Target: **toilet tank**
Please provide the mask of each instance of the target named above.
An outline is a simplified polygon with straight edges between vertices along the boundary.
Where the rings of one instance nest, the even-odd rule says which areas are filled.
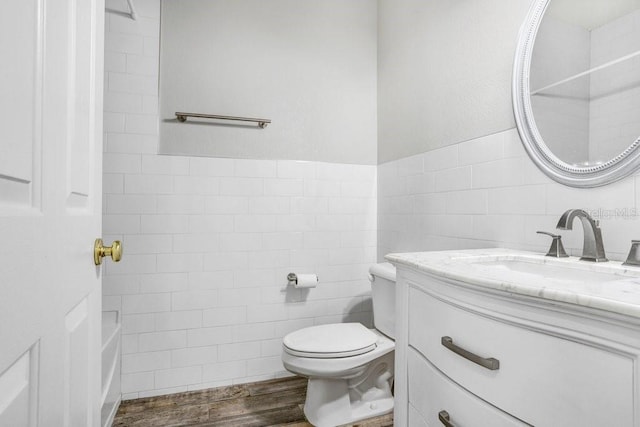
[[[392,339],[395,339],[395,295],[396,269],[391,263],[379,263],[371,266],[369,270],[369,280],[371,280],[374,323],[375,328]]]

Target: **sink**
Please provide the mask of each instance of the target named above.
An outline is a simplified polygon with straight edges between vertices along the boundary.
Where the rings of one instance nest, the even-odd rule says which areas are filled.
[[[581,261],[576,257],[562,258],[553,258],[537,253],[507,249],[493,248],[485,249],[388,254],[386,258],[397,265],[405,265],[412,269],[425,272],[436,277],[446,278],[464,286],[488,288],[499,292],[593,308],[640,318],[640,267],[623,266],[620,262],[592,263]]]
[[[629,281],[640,277],[640,271],[631,271],[616,264],[604,265],[586,264],[578,262],[574,259],[564,260],[538,256],[530,256],[516,255],[511,257],[490,257],[476,261],[466,260],[472,268],[476,268],[481,275],[503,280],[510,278],[527,281],[531,280],[542,281],[547,287],[551,284],[561,284],[565,286],[574,286],[579,287],[587,285],[602,285],[621,280]]]

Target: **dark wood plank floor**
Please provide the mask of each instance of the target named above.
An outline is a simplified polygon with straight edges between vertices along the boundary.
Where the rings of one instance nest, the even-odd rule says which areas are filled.
[[[130,426],[135,427],[182,426],[269,427],[312,427],[305,419],[302,408],[306,395],[307,379],[294,377],[281,379],[162,396],[125,401],[121,405],[113,423],[114,427]],[[393,427],[392,414],[356,423],[353,427]]]

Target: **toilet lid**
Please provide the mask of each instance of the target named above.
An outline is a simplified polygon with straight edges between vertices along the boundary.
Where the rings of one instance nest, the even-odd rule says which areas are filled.
[[[283,341],[286,351],[290,354],[303,357],[330,358],[348,357],[363,354],[375,349],[378,336],[359,323],[342,323],[315,326],[302,329],[286,335]]]

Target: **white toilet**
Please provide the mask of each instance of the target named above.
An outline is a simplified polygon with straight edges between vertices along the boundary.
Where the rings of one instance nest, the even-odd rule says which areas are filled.
[[[387,262],[371,266],[369,278],[372,284],[372,298],[375,329],[368,329],[360,323],[346,323],[322,325],[305,328],[291,333],[284,337],[282,359],[285,368],[290,372],[309,378],[304,412],[309,422],[318,427],[333,427],[388,413],[393,410],[393,397],[391,392],[394,372],[395,304],[395,267]]]

